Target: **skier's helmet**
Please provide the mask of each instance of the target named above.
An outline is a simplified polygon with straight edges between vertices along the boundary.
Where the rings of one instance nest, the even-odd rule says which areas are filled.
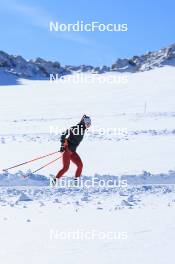
[[[85,115],[84,115],[81,120],[85,125],[89,127],[91,124],[91,118],[89,116]]]

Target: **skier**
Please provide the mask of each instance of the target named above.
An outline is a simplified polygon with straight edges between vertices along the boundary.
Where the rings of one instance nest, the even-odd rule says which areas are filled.
[[[75,174],[75,182],[81,175],[83,165],[82,161],[80,157],[77,153],[76,150],[78,146],[82,140],[84,136],[85,131],[91,126],[91,119],[88,115],[84,115],[78,124],[68,129],[62,134],[60,142],[61,142],[60,152],[62,152],[63,153],[62,158],[63,167],[61,169],[53,180],[53,185],[56,185],[56,181],[66,173],[69,168],[70,164],[71,160],[77,167]]]

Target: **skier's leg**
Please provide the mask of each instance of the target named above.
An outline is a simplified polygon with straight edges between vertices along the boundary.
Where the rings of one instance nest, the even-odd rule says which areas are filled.
[[[57,179],[61,177],[69,168],[70,162],[71,152],[69,150],[65,150],[63,153],[62,160],[63,167],[62,168],[57,174],[56,177]]]
[[[83,166],[83,165],[82,161],[79,155],[75,152],[73,152],[73,154],[71,156],[71,160],[77,167],[76,174],[75,172],[75,177],[80,177],[82,172]]]

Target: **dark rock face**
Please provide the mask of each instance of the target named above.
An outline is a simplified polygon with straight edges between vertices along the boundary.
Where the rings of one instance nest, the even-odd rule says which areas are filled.
[[[138,56],[133,56],[132,58],[128,59],[119,59],[111,66],[112,71],[116,71],[123,72],[123,71],[128,72],[132,72],[145,71],[153,69],[156,67],[161,67],[165,65],[168,65],[175,66],[175,44],[172,45],[166,48],[161,49],[158,51],[153,52],[149,52],[144,55]]]
[[[11,73],[19,77],[24,78],[40,79],[49,78],[50,74],[56,74],[60,76],[61,76],[72,73],[70,71],[62,67],[61,66],[59,62],[55,62],[47,61],[41,58],[38,58],[34,60],[30,60],[28,61],[21,57],[22,56],[17,56],[9,55],[6,53],[2,51],[0,51],[0,65],[1,71],[3,68],[5,72]]]

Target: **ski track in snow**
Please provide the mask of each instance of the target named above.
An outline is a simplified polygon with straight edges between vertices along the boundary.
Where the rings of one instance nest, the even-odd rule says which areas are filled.
[[[56,125],[60,120],[66,122],[66,120],[72,120],[73,117],[61,117],[57,118],[41,118],[21,119],[11,120],[1,119],[2,127],[9,127],[16,125],[19,130],[23,125],[25,128],[25,130],[31,130],[31,127],[34,126],[35,130],[40,130],[43,123],[48,125],[43,127],[44,133],[14,133],[12,134],[8,133],[0,134],[0,143],[4,144],[9,143],[13,141],[20,143],[29,142],[38,142],[40,143],[52,141],[59,141],[61,133],[55,129],[55,133],[49,133],[49,126]],[[115,131],[111,128],[108,129],[106,134],[97,130],[99,129],[97,127],[95,131],[88,131],[85,136],[89,140],[112,140],[117,141],[130,140],[134,139],[139,136],[175,136],[175,128],[156,128],[148,129],[147,127],[140,129],[135,129],[135,130],[125,127],[127,131],[123,132],[116,129]],[[166,122],[169,117],[171,121],[175,116],[175,112],[152,112],[144,114],[138,113],[133,114],[123,113],[109,116],[108,118],[112,118],[117,124],[119,118],[127,124],[128,120],[133,124],[139,124],[143,127],[145,126],[143,122],[149,122],[149,120],[153,120],[155,122]],[[107,118],[107,116],[104,117]]]
[[[136,136],[175,136],[175,129],[171,130],[166,129],[164,130],[151,130],[145,131],[147,130],[136,131],[132,131],[118,135],[113,135],[107,134],[109,135],[104,135],[100,133],[88,133],[85,137],[92,141],[93,140],[110,140],[119,141],[128,140],[136,138]],[[62,134],[56,135],[52,135],[48,133],[40,133],[38,134],[22,134],[4,135],[0,135],[0,143],[2,144],[9,143],[14,141],[19,143],[30,142],[36,142],[41,143],[53,141],[51,142],[59,142],[60,136]]]
[[[155,185],[131,186],[126,188],[106,189],[86,189],[74,188],[64,189],[66,188],[53,189],[46,187],[28,187],[22,186],[0,187],[0,204],[1,208],[5,206],[15,207],[32,206],[33,203],[37,204],[41,206],[49,206],[49,204],[57,204],[61,207],[68,206],[72,206],[76,205],[78,209],[87,205],[94,208],[98,210],[105,210],[109,211],[125,209],[125,208],[132,209],[147,207],[147,206],[153,208],[159,207],[160,203],[164,206],[175,206],[175,185],[167,184],[161,185]]]
[[[6,173],[0,174],[0,206],[17,206],[21,202],[35,201],[39,202],[54,203],[64,201],[71,200],[71,204],[75,202],[74,200],[80,201],[81,205],[94,201],[101,201],[100,204],[106,203],[106,199],[111,200],[113,204],[113,209],[121,209],[126,207],[133,208],[140,206],[144,206],[144,199],[148,196],[155,200],[163,195],[168,197],[168,201],[166,200],[167,204],[170,203],[174,204],[173,198],[175,193],[175,171],[171,171],[166,174],[151,175],[150,173],[144,172],[140,175],[124,175],[120,177],[105,175],[95,175],[95,184],[90,186],[83,185],[84,182],[91,181],[92,184],[93,177],[86,176],[82,176],[81,181],[82,185],[69,187],[60,186],[55,188],[50,187],[49,183],[50,183],[49,179],[42,175],[27,173],[27,174],[20,171],[15,174]],[[72,180],[72,176],[64,178],[64,183],[67,183]],[[121,184],[125,181],[126,185]],[[110,181],[110,187],[107,183]]]

